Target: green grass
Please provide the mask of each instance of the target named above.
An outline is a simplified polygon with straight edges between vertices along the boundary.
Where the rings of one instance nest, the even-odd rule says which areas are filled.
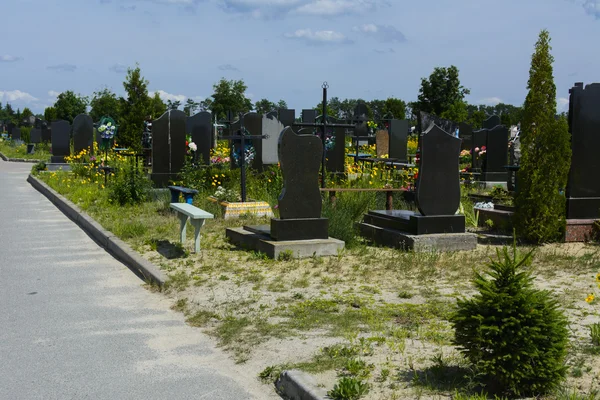
[[[8,141],[0,141],[0,152],[8,158],[18,158],[32,160],[49,161],[51,155],[48,144],[36,144],[34,154],[27,154],[27,144],[16,145]]]

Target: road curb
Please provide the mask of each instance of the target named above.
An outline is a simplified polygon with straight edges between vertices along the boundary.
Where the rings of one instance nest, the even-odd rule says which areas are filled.
[[[62,212],[108,252],[125,265],[141,279],[147,281],[163,286],[167,279],[166,275],[156,266],[142,257],[124,242],[115,236],[112,232],[105,230],[102,226],[73,203],[55,191],[42,181],[30,174],[27,180],[33,187],[46,197]]]
[[[289,400],[324,400],[328,399],[327,395],[325,390],[317,386],[316,381],[314,377],[302,371],[296,370],[288,370],[281,373],[275,384],[278,391]]]
[[[38,163],[42,161],[40,160],[29,159],[17,158],[10,158],[6,157],[3,153],[0,152],[0,158],[5,161],[8,162],[15,162],[34,163]]]

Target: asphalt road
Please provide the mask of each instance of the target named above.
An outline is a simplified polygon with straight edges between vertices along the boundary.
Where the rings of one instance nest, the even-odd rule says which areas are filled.
[[[208,399],[277,399],[270,387],[258,383],[255,372],[250,375],[217,348],[212,340],[198,330],[186,325],[182,315],[170,310],[170,303],[163,295],[147,291],[135,275],[101,248],[51,203],[25,181],[32,164],[4,162],[0,159],[0,400],[23,399]]]

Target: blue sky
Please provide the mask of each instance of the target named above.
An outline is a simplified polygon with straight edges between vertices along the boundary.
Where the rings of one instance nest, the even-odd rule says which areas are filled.
[[[435,66],[458,66],[463,84],[472,90],[468,102],[478,104],[493,104],[499,101],[520,105],[525,97],[531,53],[541,28],[550,30],[555,60],[554,72],[560,111],[565,109],[569,88],[577,81],[588,83],[600,81],[600,0],[424,0],[416,1],[392,0],[2,0],[0,7],[4,35],[0,47],[0,101],[21,108],[28,106],[35,112],[42,112],[61,91],[70,90],[87,95],[108,86],[120,95],[127,67],[139,63],[151,91],[158,91],[164,99],[202,99],[211,95],[213,84],[221,78],[245,80],[251,99],[285,100],[292,109],[310,108],[320,102],[322,81],[328,81],[330,96],[366,99],[396,97],[408,101],[416,100],[421,77],[429,76]]]

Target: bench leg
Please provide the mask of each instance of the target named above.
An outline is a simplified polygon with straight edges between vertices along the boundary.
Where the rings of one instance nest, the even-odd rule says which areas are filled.
[[[180,241],[183,245],[184,244],[186,239],[186,228],[188,217],[188,216],[183,214],[179,214],[178,216],[180,220]]]
[[[200,231],[205,221],[204,219],[200,219],[196,220],[192,220],[192,225],[193,225],[195,229],[194,236],[195,252],[198,253],[200,252]]]

